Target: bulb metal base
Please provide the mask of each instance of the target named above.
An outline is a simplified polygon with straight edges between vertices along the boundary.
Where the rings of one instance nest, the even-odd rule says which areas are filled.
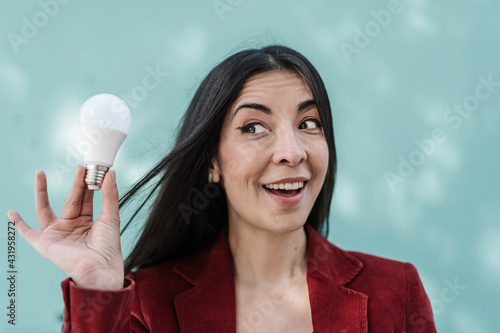
[[[105,175],[109,169],[109,167],[93,164],[87,164],[86,167],[85,183],[87,184],[89,190],[98,191],[100,190],[102,183],[103,179]]]

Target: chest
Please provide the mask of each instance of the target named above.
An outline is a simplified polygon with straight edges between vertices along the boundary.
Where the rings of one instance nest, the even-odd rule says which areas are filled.
[[[303,283],[287,288],[280,288],[280,290],[275,290],[236,285],[236,317],[237,333],[277,332],[298,333],[309,333],[313,332],[311,310],[307,283]]]

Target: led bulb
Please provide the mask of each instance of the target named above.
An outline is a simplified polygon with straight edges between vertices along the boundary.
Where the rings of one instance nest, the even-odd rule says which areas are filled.
[[[89,189],[95,191],[100,189],[103,179],[106,173],[113,164],[117,152],[127,135],[131,125],[131,114],[129,108],[123,100],[111,94],[98,94],[87,100],[83,105],[80,111],[79,122],[82,140],[82,145],[84,152],[84,162],[86,165],[86,174],[85,181]]]

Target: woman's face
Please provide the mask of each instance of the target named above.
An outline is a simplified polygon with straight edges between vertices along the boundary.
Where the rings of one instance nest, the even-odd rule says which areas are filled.
[[[229,215],[229,224],[239,226],[243,223],[249,226],[278,233],[293,231],[303,226],[323,185],[328,165],[328,146],[321,127],[320,118],[311,92],[297,73],[285,71],[277,71],[257,74],[248,79],[237,99],[226,115],[221,133],[218,156],[211,161],[214,166],[214,181],[222,180],[227,196]]]

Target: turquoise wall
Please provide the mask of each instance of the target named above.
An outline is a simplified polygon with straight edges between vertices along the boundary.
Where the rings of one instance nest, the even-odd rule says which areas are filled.
[[[80,105],[93,94],[106,92],[127,98],[133,114],[133,127],[115,161],[118,185],[122,193],[160,158],[173,142],[176,126],[198,84],[215,64],[239,49],[280,42],[299,50],[313,62],[324,79],[332,101],[339,164],[337,189],[332,207],[330,240],[343,248],[366,252],[415,264],[432,303],[439,332],[500,332],[500,182],[498,174],[500,167],[500,3],[496,1],[431,1],[427,0],[327,1],[200,0],[192,1],[110,1],[42,0],[38,1],[5,1],[0,4],[0,143],[0,210],[17,209],[31,226],[37,226],[33,194],[35,169],[43,169],[48,177],[50,201],[58,213],[72,183],[76,163],[83,163],[74,149],[79,139],[78,116]],[[18,237],[16,248],[17,281],[16,326],[7,324],[7,216],[0,230],[0,332],[58,332],[63,305],[60,282],[67,276]],[[159,72],[155,88],[143,90],[143,79],[152,71]],[[137,225],[122,241],[127,252],[138,229]],[[100,207],[101,194],[97,194],[96,207]]]

